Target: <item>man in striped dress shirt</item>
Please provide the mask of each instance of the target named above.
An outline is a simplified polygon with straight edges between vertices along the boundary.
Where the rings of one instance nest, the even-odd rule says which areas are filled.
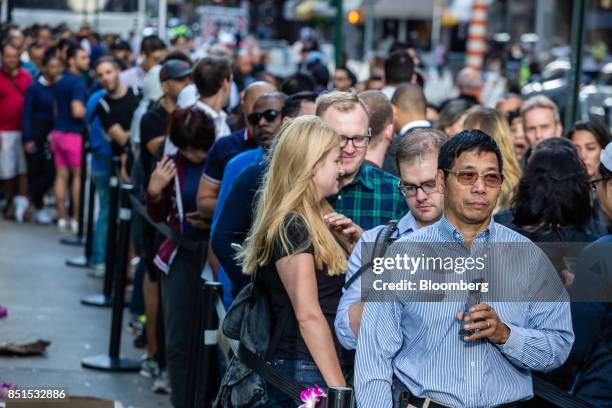
[[[566,360],[574,341],[569,304],[566,294],[553,268],[544,286],[558,288],[557,297],[536,302],[527,292],[523,301],[488,301],[471,307],[466,317],[462,311],[467,301],[422,302],[392,301],[367,303],[362,316],[358,340],[355,373],[355,391],[359,407],[437,407],[444,406],[477,407],[510,406],[515,402],[533,397],[531,370],[548,371],[558,367]],[[519,243],[527,248],[519,258],[509,249],[507,259],[501,259],[508,271],[500,280],[512,289],[526,292],[543,286],[535,283],[553,267],[543,253],[526,238],[494,222],[492,216],[503,180],[503,165],[500,151],[493,139],[479,131],[464,131],[445,142],[439,153],[437,181],[438,187],[444,194],[444,217],[436,224],[398,239],[404,245],[411,243],[452,243],[473,250],[481,244],[496,243]],[[462,326],[466,330],[478,330],[468,335],[458,335]],[[517,244],[504,244],[503,251],[512,246]],[[367,281],[361,283],[367,291]]]

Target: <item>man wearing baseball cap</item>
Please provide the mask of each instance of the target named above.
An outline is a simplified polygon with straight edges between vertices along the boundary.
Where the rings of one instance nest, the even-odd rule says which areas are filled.
[[[176,109],[178,96],[182,89],[191,82],[191,75],[192,69],[189,62],[177,59],[171,59],[165,61],[161,66],[159,73],[159,78],[163,94],[153,107],[144,114],[140,122],[140,144],[141,148],[140,161],[142,168],[142,185],[146,191],[152,171],[158,159],[163,155],[162,146],[166,140],[167,127],[166,126],[169,115]],[[156,325],[157,320],[155,314],[159,312],[159,276],[157,270],[153,265],[153,259],[157,251],[154,245],[155,230],[150,224],[142,223],[143,251],[142,255],[146,272],[144,278],[143,290],[146,301],[145,313],[147,317],[146,333],[147,337],[147,359],[142,363],[141,374],[154,379],[153,388],[154,392],[168,392],[167,379],[161,373],[160,369],[164,364],[164,357],[160,354],[157,346],[158,342],[158,331]]]
[[[141,138],[141,157],[145,178],[145,186],[148,182],[153,165],[152,158],[164,141],[166,134],[166,126],[168,115],[176,109],[178,96],[182,89],[191,82],[191,74],[192,70],[191,66],[188,62],[181,60],[173,59],[167,61],[162,64],[159,74],[163,95],[158,101],[155,106],[148,111],[143,117],[140,124]]]

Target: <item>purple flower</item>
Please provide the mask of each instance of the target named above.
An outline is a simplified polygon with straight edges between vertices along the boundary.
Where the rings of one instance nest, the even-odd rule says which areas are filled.
[[[297,408],[315,408],[316,404],[323,398],[327,396],[323,389],[316,384],[313,388],[309,388],[305,390],[300,393],[300,400],[305,403],[301,405]]]

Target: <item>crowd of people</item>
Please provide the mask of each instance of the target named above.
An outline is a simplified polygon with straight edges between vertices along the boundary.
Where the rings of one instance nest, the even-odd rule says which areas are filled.
[[[542,94],[525,100],[514,92],[501,95],[492,108],[484,106],[481,89],[470,78],[479,72],[460,71],[457,79],[460,95],[437,106],[428,101],[423,90],[426,83],[416,49],[406,44],[394,43],[381,68],[362,83],[343,65],[330,74],[315,43],[304,43],[296,73],[280,79],[266,71],[266,59],[257,49],[213,45],[201,56],[151,35],[142,39],[136,60],[128,42],[108,35],[105,39],[85,28],[75,35],[40,25],[24,31],[11,25],[2,31],[0,82],[0,175],[5,201],[3,217],[21,222],[56,223],[60,231],[78,230],[84,138],[92,157],[87,173],[95,187],[98,205],[90,273],[94,278],[104,275],[112,174],[133,185],[151,220],[168,225],[174,236],[161,236],[141,215],[135,214],[132,229],[133,281],[132,311],[136,343],[147,348],[141,374],[153,380],[153,391],[170,393],[174,407],[185,407],[188,363],[200,276],[206,261],[223,287],[223,300],[227,308],[251,284],[268,303],[271,326],[265,356],[271,367],[307,387],[354,386],[358,406],[510,406],[533,396],[532,372],[552,372],[545,378],[595,406],[611,406],[612,358],[610,351],[612,312],[608,302],[568,302],[572,286],[583,279],[581,267],[561,269],[548,284],[560,286],[557,302],[483,302],[463,311],[463,302],[365,302],[366,244],[386,240],[399,243],[448,242],[465,244],[555,242],[592,244],[612,243],[612,137],[605,125],[580,121],[565,131],[556,104]],[[217,399],[219,406],[253,406],[255,402],[294,407],[296,402],[269,383],[262,393],[247,392],[256,385],[250,376],[227,380],[241,371],[230,364]],[[534,249],[523,259],[517,259],[511,283],[529,292],[551,263]],[[604,252],[601,282],[591,282],[594,290],[608,290],[612,259]],[[455,335],[460,321],[467,332],[463,337]]]

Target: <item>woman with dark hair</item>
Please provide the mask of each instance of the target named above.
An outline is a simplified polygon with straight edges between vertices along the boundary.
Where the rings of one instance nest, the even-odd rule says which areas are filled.
[[[577,259],[575,280],[569,291],[572,297],[571,310],[575,339],[570,355],[564,365],[550,374],[560,386],[594,406],[609,406],[612,399],[612,304],[610,302],[610,283],[612,279],[612,233],[585,247]],[[612,143],[608,143],[599,155],[600,162],[598,170],[599,177],[591,183],[598,196],[602,210],[608,222],[612,222]]]
[[[203,240],[210,226],[209,222],[200,218],[196,208],[196,197],[200,179],[209,149],[215,140],[215,126],[213,121],[207,114],[194,107],[186,109],[178,109],[171,114],[169,121],[169,138],[179,149],[174,157],[163,157],[157,164],[150,179],[145,200],[147,211],[155,222],[164,222],[179,236],[195,241]],[[196,292],[200,286],[199,279],[202,263],[199,257],[202,249],[194,251],[178,246],[174,240],[166,239],[160,246],[153,262],[161,273],[161,299],[163,319],[166,332],[166,360],[171,386],[171,399],[174,407],[185,406],[186,377],[191,328],[195,318],[196,302]]]
[[[546,148],[536,150],[529,160],[519,184],[513,200],[512,210],[513,220],[511,227],[536,242],[591,242],[596,238],[584,231],[592,213],[588,176],[579,158],[572,150],[564,148]]]
[[[592,122],[578,122],[568,131],[567,136],[576,148],[577,152],[587,171],[590,181],[599,178],[600,160],[600,155],[604,148],[612,141],[612,137],[609,131],[599,123],[590,121]],[[589,228],[595,236],[601,236],[611,233],[608,220],[601,207],[598,195],[592,192],[592,204],[594,211],[594,217]]]
[[[612,137],[606,128],[602,125],[596,122],[578,122],[568,131],[567,136],[572,142],[576,148],[579,156],[585,166],[590,179],[596,179],[600,162],[600,155],[603,149],[612,141]]]

